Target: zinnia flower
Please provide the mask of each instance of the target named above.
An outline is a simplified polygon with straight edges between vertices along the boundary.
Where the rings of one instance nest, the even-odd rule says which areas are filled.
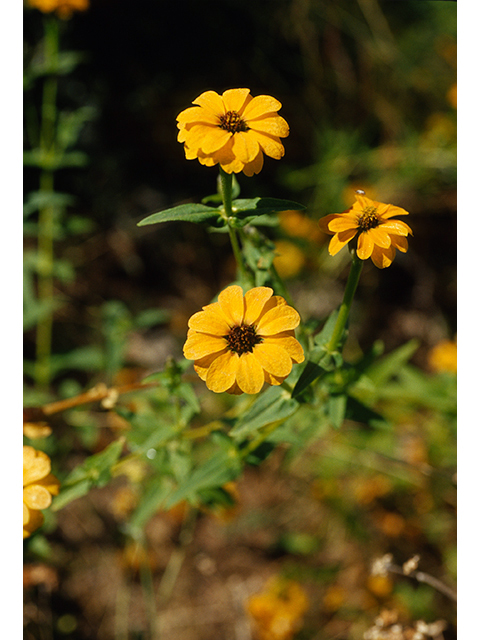
[[[179,131],[178,141],[184,143],[186,159],[198,159],[200,163],[210,167],[218,163],[226,173],[238,173],[242,171],[248,176],[259,173],[263,166],[263,153],[275,159],[281,159],[284,154],[284,148],[279,138],[289,136],[289,125],[277,112],[283,105],[273,97],[263,95],[252,97],[249,89],[231,89],[224,92],[221,96],[214,91],[206,91],[192,102],[196,106],[185,109],[177,117]]]
[[[55,11],[61,19],[68,19],[76,11],[86,11],[89,7],[89,0],[28,0],[28,4],[34,8],[38,9],[44,13],[50,13]]]
[[[347,243],[357,236],[357,255],[362,260],[366,260],[371,257],[374,264],[379,268],[384,268],[390,266],[396,254],[396,249],[402,252],[406,252],[408,248],[407,236],[413,233],[409,226],[402,221],[390,219],[396,215],[408,215],[407,211],[399,207],[374,201],[366,197],[363,191],[357,191],[356,196],[356,201],[345,213],[331,214],[321,218],[319,222],[321,230],[334,236],[329,242],[329,252],[332,256],[339,252]]]
[[[30,446],[23,446],[23,538],[29,537],[31,533],[43,524],[44,517],[40,510],[49,507],[52,501],[52,495],[58,495],[60,484],[56,477],[51,474],[51,461],[47,454],[37,450]]]
[[[257,287],[250,290],[244,295],[240,286],[234,285],[228,287],[219,294],[217,302],[208,305],[191,317],[188,324],[189,329],[184,347],[185,358],[194,360],[194,368],[209,389],[215,392],[241,393],[254,394],[259,392],[265,382],[272,385],[279,385],[290,374],[293,362],[300,363],[304,361],[303,349],[294,336],[294,329],[299,325],[300,319],[298,312],[287,304],[282,297],[273,295],[273,290],[268,287]]]

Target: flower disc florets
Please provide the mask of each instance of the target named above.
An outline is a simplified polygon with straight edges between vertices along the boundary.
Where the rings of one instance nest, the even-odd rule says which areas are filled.
[[[301,320],[297,311],[288,305],[282,297],[273,295],[273,290],[268,287],[256,287],[243,294],[241,287],[235,285],[229,287],[220,293],[217,302],[208,305],[190,318],[187,340],[184,346],[185,358],[194,360],[194,368],[209,389],[215,392],[242,393],[254,394],[259,392],[264,384],[279,385],[290,374],[293,363],[304,362],[303,349],[294,336],[294,330]]]
[[[287,123],[277,112],[282,106],[280,102],[272,97],[264,95],[252,97],[249,89],[231,89],[224,92],[221,96],[214,91],[206,91],[193,101],[194,106],[186,109],[177,116],[177,125],[179,129],[178,141],[184,143],[186,159],[198,159],[200,163],[209,166],[220,165],[225,172],[230,173],[244,172],[248,177],[259,172],[263,166],[263,154],[279,160],[284,154],[284,148],[280,139],[289,135],[289,128]]]
[[[256,344],[259,344],[264,340],[256,334],[255,326],[251,325],[238,325],[231,328],[230,332],[224,336],[227,342],[229,349],[239,355],[249,352],[253,352],[253,349]]]
[[[395,256],[397,249],[402,252],[406,252],[408,248],[407,236],[413,233],[409,226],[402,221],[391,219],[396,215],[408,215],[407,211],[399,207],[374,201],[366,197],[363,192],[359,191],[355,195],[356,201],[349,209],[342,213],[328,215],[320,219],[319,223],[322,231],[333,236],[329,244],[329,254],[334,255],[357,236],[357,255],[362,261],[370,258],[378,268],[384,268],[390,266]]]

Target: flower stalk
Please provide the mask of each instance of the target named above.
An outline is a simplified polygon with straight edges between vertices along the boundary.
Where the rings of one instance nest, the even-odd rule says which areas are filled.
[[[336,323],[330,339],[326,346],[328,352],[333,353],[338,347],[348,319],[353,299],[359,280],[363,265],[363,261],[358,257],[355,249],[351,251],[352,257],[352,262],[346,286],[342,303],[340,307]]]
[[[240,246],[235,228],[233,227],[231,223],[234,217],[232,206],[232,189],[233,175],[226,172],[220,167],[220,188],[224,210],[224,217],[227,224],[230,240],[241,282],[245,284],[249,281],[246,271]]]
[[[40,207],[39,211],[38,234],[38,303],[46,309],[37,326],[36,347],[35,381],[38,388],[47,388],[50,381],[50,364],[53,318],[53,299],[54,293],[53,280],[54,258],[54,236],[55,206],[48,204]],[[52,74],[45,79],[41,115],[40,154],[46,165],[41,169],[39,190],[42,195],[47,196],[54,194],[54,172],[48,165],[55,153],[55,135],[56,113],[57,79],[54,73],[58,61],[59,39],[58,20],[50,15],[45,21],[45,64]]]

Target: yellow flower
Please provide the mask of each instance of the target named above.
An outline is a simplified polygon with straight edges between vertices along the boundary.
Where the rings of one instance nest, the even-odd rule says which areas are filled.
[[[226,173],[238,173],[242,171],[248,176],[259,173],[263,166],[263,153],[275,159],[281,159],[284,154],[284,148],[279,138],[289,136],[289,125],[277,112],[283,105],[273,97],[263,95],[252,97],[249,89],[231,89],[224,92],[221,96],[214,91],[206,91],[192,102],[196,106],[185,109],[177,117],[179,131],[178,141],[184,143],[186,159],[198,159],[200,163],[210,167],[219,164]]]
[[[356,202],[345,212],[338,214],[330,214],[319,220],[321,230],[334,236],[329,243],[329,252],[332,256],[339,252],[347,243],[357,236],[357,256],[364,261],[371,257],[374,264],[379,268],[384,268],[390,266],[395,256],[396,249],[402,252],[406,252],[408,248],[407,236],[413,233],[409,226],[402,221],[390,219],[396,215],[408,215],[407,211],[399,207],[374,201],[366,197],[363,192],[356,193]]]
[[[52,501],[52,495],[58,495],[60,484],[56,477],[50,473],[51,467],[50,459],[46,453],[37,450],[30,446],[23,446],[23,537],[25,538],[30,536],[32,532],[42,525],[44,518],[40,510],[49,507]]]
[[[302,619],[309,605],[305,590],[296,582],[283,579],[279,576],[274,576],[267,583],[264,590],[260,593],[250,596],[246,604],[246,609],[254,622],[259,640],[290,640],[302,626]]]
[[[291,242],[284,240],[278,240],[276,243],[276,255],[273,261],[274,266],[281,278],[291,278],[298,274],[305,265],[306,260],[304,252],[297,246]]]
[[[61,19],[68,19],[76,11],[86,11],[89,7],[89,0],[28,0],[28,4],[34,8],[38,9],[44,13],[49,13],[56,11],[58,15]]]
[[[186,358],[194,360],[194,368],[201,379],[205,381],[208,388],[217,393],[226,392],[236,394],[254,394],[259,392],[265,382],[272,385],[279,385],[291,372],[293,362],[299,363],[304,361],[303,349],[294,336],[294,329],[300,324],[300,317],[297,311],[288,305],[282,297],[273,295],[273,290],[268,287],[257,287],[250,290],[244,295],[240,286],[234,285],[228,287],[219,294],[217,302],[208,305],[191,317],[188,324],[189,329],[183,351]]]
[[[457,345],[456,341],[443,340],[433,347],[428,356],[428,361],[431,368],[436,372],[450,372],[457,373]]]

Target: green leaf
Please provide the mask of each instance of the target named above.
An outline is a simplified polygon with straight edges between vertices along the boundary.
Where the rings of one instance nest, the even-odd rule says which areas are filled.
[[[152,214],[137,223],[138,226],[144,226],[157,223],[177,221],[186,221],[194,223],[200,223],[205,222],[212,223],[218,220],[220,213],[219,209],[196,203],[181,205]]]
[[[100,348],[93,345],[88,345],[84,347],[80,347],[64,354],[56,354],[51,356],[51,370],[55,375],[62,371],[70,369],[76,369],[88,371],[97,371],[103,368],[105,364],[105,358]]]
[[[253,215],[255,216],[288,210],[303,210],[307,207],[298,203],[291,201],[272,198],[264,198],[259,197],[252,199],[238,199],[233,201],[232,206],[232,210],[235,216],[241,218]]]
[[[36,191],[28,194],[23,208],[24,218],[28,218],[32,214],[39,210],[50,206],[59,209],[63,209],[71,205],[75,202],[75,198],[68,194],[53,192],[46,192]]]
[[[347,402],[347,394],[333,394],[328,397],[327,403],[327,413],[332,424],[334,428],[339,429],[342,425],[345,418]]]
[[[258,397],[247,412],[241,416],[230,432],[230,436],[236,439],[243,439],[247,436],[255,433],[261,428],[277,421],[282,421],[295,412],[299,406],[298,401],[294,400],[286,390],[278,386],[270,388]]]
[[[171,494],[174,485],[172,479],[164,475],[155,475],[148,483],[138,506],[131,516],[127,525],[129,529],[134,535],[142,532],[145,525],[150,519],[162,506],[169,494]]]
[[[165,508],[169,509],[179,502],[186,499],[195,502],[198,493],[210,488],[216,488],[224,485],[228,482],[235,479],[239,475],[241,468],[240,464],[233,458],[228,456],[223,451],[218,453],[211,458],[202,466],[194,471],[184,484],[183,484],[166,499]]]
[[[365,371],[366,374],[377,388],[386,382],[400,370],[408,361],[418,348],[419,344],[418,340],[413,339],[399,347],[376,362]]]
[[[387,428],[391,427],[391,423],[381,415],[352,396],[348,396],[345,412],[345,418],[357,422],[365,424],[373,428]]]
[[[105,486],[111,478],[111,470],[113,466],[118,460],[120,456],[126,439],[122,437],[108,445],[103,451],[87,458],[82,464],[77,466],[69,475],[62,485],[60,494],[54,498],[52,509],[56,511],[62,508],[71,501],[88,493],[91,488]]]

